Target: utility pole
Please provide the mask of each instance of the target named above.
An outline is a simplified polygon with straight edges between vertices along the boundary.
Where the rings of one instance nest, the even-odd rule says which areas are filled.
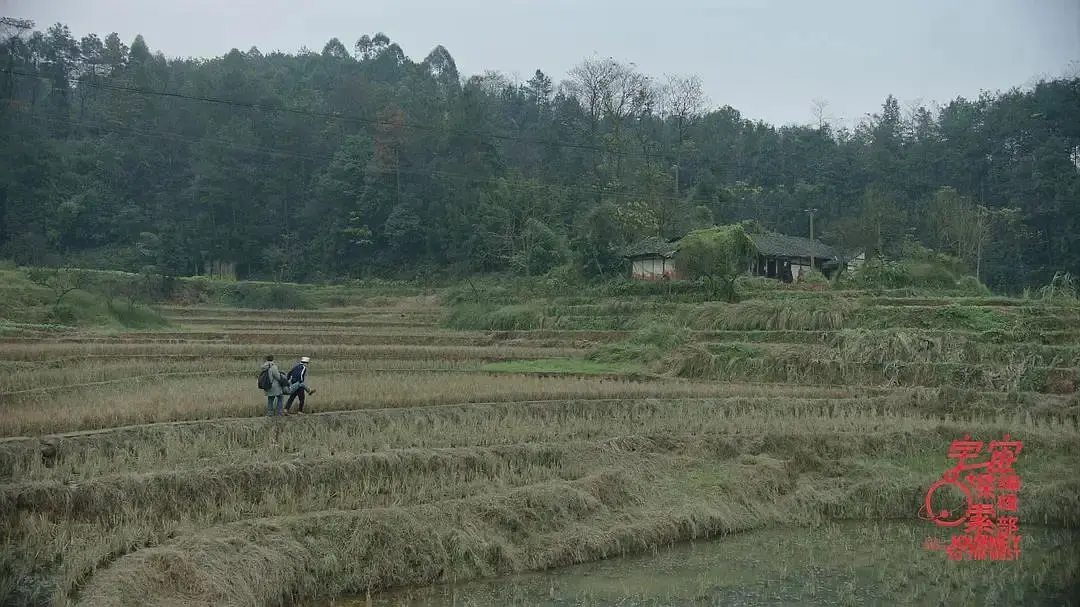
[[[672,212],[674,212],[675,205],[678,205],[679,191],[679,167],[677,164],[673,164],[671,168],[674,172],[674,198],[671,202]],[[664,216],[659,223],[658,228],[658,235],[662,240],[664,237],[664,229],[666,226],[666,213],[663,213]],[[668,205],[662,203],[662,197],[661,195],[660,200],[663,209],[668,207]]]
[[[977,212],[976,227],[977,248],[976,257],[976,279],[981,281],[981,265],[982,247],[984,235],[984,226],[983,221],[985,208],[981,204],[976,207]]]
[[[819,210],[815,208],[807,209],[803,210],[809,215],[809,224],[810,240],[813,241],[814,239],[814,214]],[[814,257],[811,251],[810,262],[811,269],[815,268],[814,267]]]

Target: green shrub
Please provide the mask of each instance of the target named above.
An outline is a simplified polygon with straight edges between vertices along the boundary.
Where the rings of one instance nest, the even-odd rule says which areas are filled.
[[[547,292],[552,293],[566,293],[570,292],[574,285],[580,283],[579,278],[573,266],[565,264],[556,267],[549,271],[544,278],[544,287]]]
[[[523,305],[497,306],[469,302],[452,306],[442,320],[444,326],[455,329],[464,330],[498,330],[502,331],[525,330],[540,329],[544,321],[544,315],[542,309],[534,305]]]
[[[167,319],[154,309],[124,302],[106,301],[106,306],[111,316],[122,326],[129,329],[149,329],[162,327],[168,324]]]
[[[908,284],[903,286],[930,288],[947,289],[955,286],[957,281],[957,275],[944,265],[938,263],[917,261],[900,262],[907,267]]]
[[[688,328],[666,323],[653,323],[638,330],[629,338],[632,343],[655,346],[662,349],[669,350],[684,345],[691,338],[691,332]]]
[[[102,271],[119,270],[127,272],[136,272],[144,262],[144,258],[135,247],[119,247],[114,246],[78,252],[64,256],[67,264],[77,268]]]
[[[838,272],[834,274],[831,280],[832,284],[832,288],[839,290],[850,290],[860,288],[860,275],[863,267],[860,267],[850,271],[848,268],[841,268]]]
[[[957,287],[962,273],[955,270],[955,265],[946,256],[941,259],[934,257],[928,260],[919,259],[894,261],[877,259],[868,260],[853,274],[853,280],[854,286],[872,291],[897,290],[901,289],[916,290],[921,289],[941,291],[953,291],[971,289],[981,294],[981,290],[974,287],[968,280],[963,287]]]
[[[911,279],[909,268],[901,263],[879,259],[869,259],[855,272],[855,281],[859,287],[870,289],[896,289],[905,287],[910,285]]]
[[[813,294],[812,297],[769,300],[751,300],[731,305],[713,305],[699,307],[692,312],[689,319],[690,326],[699,330],[832,330],[844,327],[855,311],[855,306],[849,301]]]
[[[953,304],[936,309],[936,315],[947,322],[952,327],[959,329],[981,332],[994,331],[1007,331],[1015,328],[1016,320],[992,308],[981,306],[966,306]]]
[[[760,276],[741,276],[736,281],[736,289],[748,295],[765,291],[776,291],[782,289],[785,284],[781,281]]]
[[[297,286],[279,283],[258,283],[247,281],[232,283],[223,283],[221,287],[232,305],[243,308],[266,309],[310,309],[312,305],[307,295]]]
[[[687,328],[668,323],[653,323],[640,328],[624,341],[604,344],[593,349],[587,356],[589,360],[612,363],[636,362],[649,363],[661,360],[671,351],[687,344],[691,337],[691,331]]]
[[[45,323],[71,326],[79,323],[81,314],[78,307],[68,304],[62,304],[48,308],[44,315],[43,319]]]
[[[1038,289],[1037,294],[1039,298],[1048,301],[1075,302],[1080,298],[1080,290],[1074,277],[1069,273],[1056,272],[1050,283]]]
[[[967,296],[980,297],[990,297],[992,294],[989,288],[975,277],[970,275],[960,277],[956,284],[957,290]]]

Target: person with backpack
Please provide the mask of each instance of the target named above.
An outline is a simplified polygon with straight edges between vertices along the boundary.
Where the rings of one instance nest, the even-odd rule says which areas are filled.
[[[310,362],[310,358],[306,356],[300,358],[299,362],[291,369],[287,375],[287,382],[288,386],[287,391],[290,395],[284,406],[286,416],[291,413],[291,406],[294,399],[298,397],[298,408],[297,413],[304,414],[305,398],[306,394],[314,394],[316,390],[308,388],[306,381],[306,377],[307,367]]]
[[[284,415],[283,406],[283,386],[285,378],[276,365],[273,355],[267,355],[265,361],[261,367],[258,382],[258,387],[263,390],[267,398],[267,416]]]

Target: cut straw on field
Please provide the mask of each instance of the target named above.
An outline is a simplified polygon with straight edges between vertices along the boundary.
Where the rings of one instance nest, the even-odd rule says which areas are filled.
[[[595,443],[562,441],[555,443],[513,444],[491,447],[386,450],[375,453],[346,454],[314,458],[295,458],[267,462],[222,463],[209,466],[139,473],[101,474],[78,481],[33,481],[0,485],[0,505],[8,514],[45,515],[66,520],[108,523],[120,514],[126,518],[140,513],[148,519],[180,519],[192,511],[213,513],[229,502],[247,508],[246,516],[272,516],[276,513],[385,506],[466,496],[447,493],[458,486],[476,489],[486,483],[509,486],[579,477],[604,451]]]
[[[691,465],[659,460],[637,473],[603,469],[576,481],[555,481],[435,504],[281,517],[233,523],[174,539],[121,557],[90,581],[79,595],[82,604],[128,604],[140,597],[180,598],[197,604],[274,601],[289,595],[313,596],[324,590],[331,594],[372,590],[394,586],[457,580],[567,564],[658,546],[669,542],[734,532],[778,523],[813,524],[825,516],[891,518],[907,515],[906,508],[933,478],[914,474],[882,478],[870,467],[840,482],[802,474],[799,467],[765,454],[722,460],[698,452],[699,460]],[[326,555],[372,566],[345,570],[324,566]],[[222,567],[234,572],[233,584],[219,585],[213,572]],[[264,558],[276,563],[273,576],[265,576]],[[181,580],[170,574],[178,565],[188,572]],[[1035,509],[1061,507],[1049,503],[1031,505]]]
[[[774,382],[863,386],[947,386],[1003,392],[1029,391],[1056,394],[1076,393],[1077,371],[1076,367],[1039,365],[1040,359],[1032,354],[1014,358],[1005,356],[1006,362],[968,364],[951,362],[908,362],[891,358],[883,360],[862,360],[832,357],[827,353],[810,353],[793,348],[785,350],[738,344],[725,344],[721,347],[706,347],[701,344],[692,344],[671,353],[661,364],[662,371],[677,377],[712,380]],[[903,350],[903,344],[886,342],[877,345],[886,351],[890,348]],[[1060,365],[1060,357],[1054,357],[1049,362]],[[933,343],[926,346],[932,357]]]
[[[225,343],[237,345],[248,344],[314,343],[321,345],[365,346],[382,345],[431,346],[483,346],[494,345],[500,341],[488,333],[480,332],[471,333],[432,331],[425,328],[420,330],[403,330],[395,332],[387,330],[359,332],[349,331],[312,331],[308,330],[251,332],[247,331],[232,332],[212,331],[161,332],[119,335],[81,335],[49,340],[58,343],[104,344],[148,344]],[[0,339],[0,343],[40,343],[46,339]],[[563,342],[572,341],[572,336],[559,340]],[[556,337],[547,340],[560,339]]]
[[[483,347],[455,346],[416,346],[387,344],[362,346],[322,345],[307,342],[255,345],[213,344],[113,344],[109,343],[83,344],[51,343],[4,345],[0,350],[6,361],[41,361],[70,358],[85,355],[191,355],[204,356],[208,362],[224,357],[237,359],[244,358],[252,359],[255,373],[266,354],[274,354],[284,362],[291,362],[292,357],[305,355],[315,358],[387,359],[502,360],[518,358],[544,358],[581,356],[584,350],[576,348],[562,348],[522,347],[502,345]]]
[[[0,509],[9,515],[0,530],[0,603],[39,605],[267,604],[510,573],[653,549],[674,541],[792,523],[814,525],[829,519],[914,519],[927,487],[942,476],[949,442],[967,434],[991,441],[1009,433],[1024,441],[1022,516],[1032,524],[1079,527],[1080,403],[1075,390],[1080,308],[1039,306],[1001,298],[868,297],[862,292],[786,292],[773,288],[735,305],[576,296],[524,301],[508,291],[486,302],[441,309],[435,296],[371,299],[368,305],[324,310],[275,310],[166,306],[167,330],[111,333],[11,326],[0,340]],[[300,355],[312,356],[306,416],[268,418],[254,375],[266,354],[274,354],[284,370]],[[642,379],[537,374],[597,370],[643,370]],[[340,302],[360,300],[342,290]]]
[[[44,462],[35,441],[10,441],[0,444],[5,453],[5,478],[14,481],[78,479],[120,471],[145,472],[228,463],[282,461],[336,456],[395,448],[437,448],[570,440],[586,440],[640,431],[656,434],[701,431],[795,431],[799,428],[841,432],[879,431],[890,426],[926,431],[944,416],[960,419],[985,420],[1069,436],[1078,429],[1051,410],[1041,414],[1017,411],[1010,403],[978,400],[944,407],[929,394],[914,393],[906,396],[790,398],[742,397],[666,400],[621,399],[486,403],[331,412],[287,420],[246,419],[242,418],[137,426],[51,436],[47,439],[52,451],[51,459]]]
[[[697,330],[758,330],[777,331],[800,330],[836,330],[844,327],[856,309],[854,305],[849,302],[838,300],[819,302],[814,305],[793,304],[786,302],[758,301],[748,301],[733,305],[711,306],[701,306],[689,314],[689,322],[691,327]]]
[[[359,313],[372,312],[430,311],[438,309],[438,298],[428,295],[414,296],[379,297],[364,299],[364,305],[342,306],[330,306],[304,310],[295,312],[307,316],[347,316]],[[157,306],[158,310],[167,315],[250,315],[268,313],[266,309],[221,306],[217,305],[182,305],[166,304]],[[276,314],[283,313],[279,309],[270,312]]]
[[[119,383],[145,383],[168,379],[204,381],[210,378],[249,378],[254,376],[252,359],[219,359],[210,368],[205,358],[193,355],[163,355],[159,356],[137,356],[115,359],[107,356],[65,359],[27,363],[0,363],[0,372],[5,372],[0,383],[0,402],[29,398],[35,398],[34,394],[56,393],[84,389],[91,386],[112,384],[114,388],[124,389]],[[485,359],[465,360],[448,360],[444,358],[398,360],[377,358],[319,360],[318,371],[320,375],[338,375],[398,370],[404,372],[465,370],[478,367]]]
[[[750,392],[760,394],[793,393],[801,390],[780,386],[734,386],[705,382],[678,382],[648,383],[585,377],[570,378],[499,375],[456,375],[452,373],[412,374],[406,377],[392,372],[319,376],[312,379],[311,386],[321,391],[308,398],[308,409],[326,411],[470,402],[589,398],[667,398],[721,396]],[[208,377],[194,380],[173,378],[139,384],[140,391],[117,391],[113,385],[93,386],[57,395],[28,395],[7,405],[8,413],[0,422],[0,436],[30,435],[101,428],[124,425],[226,417],[253,417],[265,414],[266,398],[252,390],[253,381]]]

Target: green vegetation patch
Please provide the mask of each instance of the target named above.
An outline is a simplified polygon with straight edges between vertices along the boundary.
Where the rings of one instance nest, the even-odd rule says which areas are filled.
[[[537,305],[518,305],[500,306],[472,303],[462,303],[451,307],[442,319],[442,324],[449,328],[463,330],[485,330],[508,331],[533,330],[542,328],[544,317],[543,312]]]
[[[633,362],[647,364],[660,360],[669,352],[688,343],[692,335],[689,329],[668,323],[658,322],[639,329],[625,340],[601,345],[593,349],[588,356],[589,360],[612,363],[622,363]]]
[[[479,369],[487,371],[514,373],[556,373],[579,374],[634,374],[639,373],[643,370],[642,365],[631,362],[603,362],[592,360],[572,358],[552,358],[548,359],[503,361],[484,364]]]
[[[625,330],[634,329],[648,324],[652,315],[639,311],[635,313],[598,310],[582,310],[571,307],[533,302],[525,304],[500,305],[464,303],[451,306],[442,316],[441,323],[444,328],[461,330],[516,331],[539,330]]]
[[[976,331],[1005,331],[1015,328],[1017,320],[1014,316],[991,308],[955,305],[949,305],[937,309],[936,316],[957,328]]]
[[[688,313],[687,320],[690,327],[699,330],[761,330],[765,331],[786,330],[833,330],[845,327],[858,306],[847,299],[818,297],[813,299],[784,301],[780,300],[750,300],[731,305],[717,304],[702,306]]]
[[[25,327],[17,331],[13,328],[0,332],[8,334],[25,333],[28,327],[35,331],[91,326],[131,329],[149,329],[169,326],[164,316],[137,297],[129,297],[108,280],[119,272],[92,272],[70,269],[1,269],[0,274],[0,317],[8,327]]]
[[[677,377],[723,381],[749,381],[794,383],[806,385],[870,385],[942,387],[949,386],[999,392],[1024,391],[1057,394],[1069,394],[1075,391],[1078,378],[1075,368],[1042,366],[1026,360],[996,364],[969,364],[953,362],[851,361],[832,358],[820,358],[804,352],[772,352],[764,354],[752,347],[744,345],[723,345],[721,349],[694,344],[671,353],[663,362],[664,371]]]

